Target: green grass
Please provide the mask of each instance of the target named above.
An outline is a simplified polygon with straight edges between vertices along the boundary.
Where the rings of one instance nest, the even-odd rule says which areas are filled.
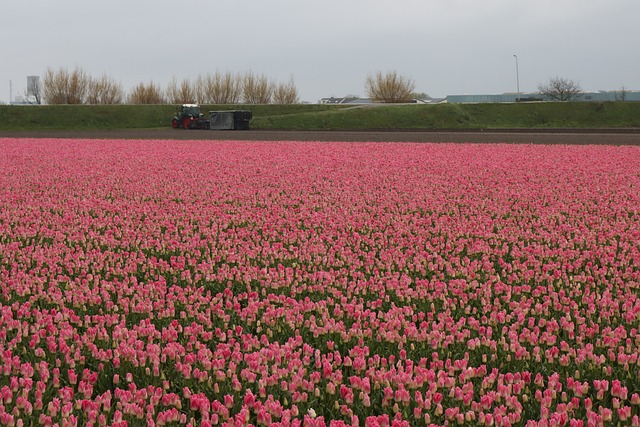
[[[18,106],[0,105],[0,131],[49,130],[79,130],[140,129],[161,128],[170,126],[171,120],[177,109],[175,105],[46,105],[38,106],[34,105]],[[274,117],[305,113],[317,113],[330,109],[340,109],[335,106],[304,104],[306,105],[201,105],[201,111],[247,109],[252,111],[255,117]]]
[[[472,104],[404,105],[359,106],[305,104],[297,105],[203,105],[201,111],[247,109],[252,111],[254,119],[251,125],[252,129],[303,130],[316,130],[453,129],[564,128],[640,128],[640,102],[609,102],[601,103],[577,102],[573,103]],[[147,129],[168,127],[176,109],[174,105],[109,105],[105,106],[77,105],[16,106],[0,105],[0,131],[49,130],[66,130]]]
[[[375,106],[325,111],[312,113],[308,112],[274,116],[256,116],[252,127],[268,129],[329,129],[352,130],[389,129],[499,129],[522,128],[629,128],[640,127],[640,103],[627,102],[593,103],[576,103],[495,104],[455,104],[421,105]]]

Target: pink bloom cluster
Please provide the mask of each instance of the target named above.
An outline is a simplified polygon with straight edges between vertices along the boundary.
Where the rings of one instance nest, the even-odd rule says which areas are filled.
[[[423,425],[558,426],[640,425],[640,151],[639,147],[341,143],[0,139],[0,426],[164,425],[395,426]]]

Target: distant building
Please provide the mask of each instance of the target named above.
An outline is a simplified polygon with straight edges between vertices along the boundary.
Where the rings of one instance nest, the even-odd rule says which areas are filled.
[[[332,97],[324,98],[320,99],[318,103],[321,104],[341,104],[362,103],[369,103],[372,101],[366,102],[356,102],[359,101],[363,101],[361,98],[352,96],[348,96],[344,97]]]
[[[598,102],[611,101],[640,101],[640,91],[632,91],[627,90],[623,91],[609,91],[589,92],[581,93],[576,100],[581,101],[594,101]]]
[[[348,96],[340,98],[336,97],[323,98],[317,102],[320,104],[346,104],[355,105],[378,104],[390,105],[392,104],[387,104],[375,102],[371,98],[367,98],[351,97]],[[424,104],[431,104],[444,102],[447,98],[435,98],[419,99],[415,98],[407,103]]]
[[[539,93],[505,93],[503,94],[466,95],[449,95],[445,98],[447,103],[503,103],[544,101],[544,100]]]
[[[525,102],[533,102],[554,101],[537,92],[524,92],[519,94],[515,93],[475,95],[450,95],[446,97],[446,103],[502,103]],[[640,91],[601,91],[597,92],[584,92],[579,94],[573,101],[595,102],[618,101],[640,101]]]
[[[10,101],[10,105],[31,105],[31,103],[22,95],[17,95],[11,100]]]
[[[40,90],[39,76],[27,76],[27,96],[30,97],[35,97],[40,96]]]
[[[40,85],[39,76],[27,76],[27,83],[26,90],[23,95],[17,95],[10,100],[10,105],[29,105],[40,104],[42,95],[42,89]]]
[[[537,102],[554,101],[544,96],[538,92],[520,92],[522,93],[508,92],[510,93],[496,94],[458,95],[449,95],[443,98],[414,99],[409,103],[424,104],[453,103],[504,103],[527,102]],[[640,91],[634,90],[627,90],[623,91],[613,91],[581,92],[573,101],[592,102],[625,101],[640,101]],[[372,104],[379,104],[368,98],[361,98],[353,96],[345,97],[333,97],[323,98],[317,102],[320,104],[349,104],[353,105]]]

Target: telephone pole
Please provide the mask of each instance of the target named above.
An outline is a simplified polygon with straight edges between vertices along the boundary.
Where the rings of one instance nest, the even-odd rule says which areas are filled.
[[[517,96],[516,101],[519,102],[520,100],[520,94],[519,77],[518,58],[516,54],[512,55],[515,57],[516,73],[517,87]]]

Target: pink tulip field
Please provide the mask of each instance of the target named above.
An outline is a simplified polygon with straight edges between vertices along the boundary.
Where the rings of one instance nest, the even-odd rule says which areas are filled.
[[[640,425],[640,147],[541,145],[34,139],[0,138],[0,426],[455,426],[567,426]]]

